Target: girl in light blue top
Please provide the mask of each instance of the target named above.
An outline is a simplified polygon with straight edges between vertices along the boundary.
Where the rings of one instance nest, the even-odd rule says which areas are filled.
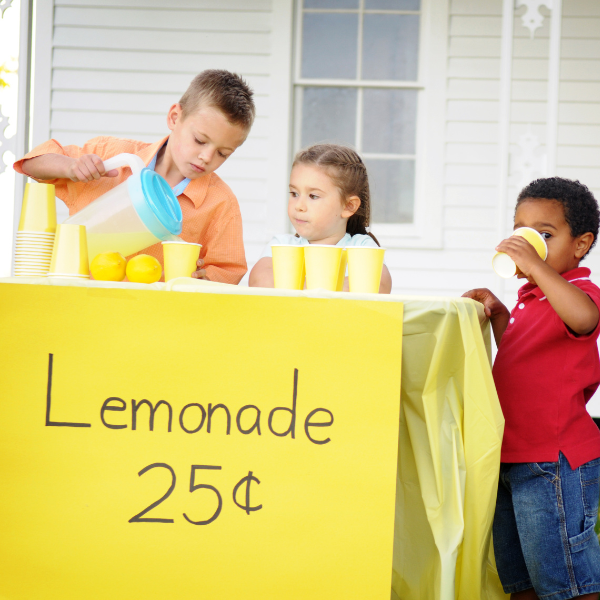
[[[249,282],[250,287],[274,287],[271,246],[278,244],[295,244],[299,245],[318,244],[343,246],[380,246],[375,237],[366,231],[370,218],[370,194],[366,167],[357,153],[350,148],[333,144],[318,144],[301,151],[294,158],[290,180],[288,215],[297,234],[276,235],[250,273]],[[381,278],[380,293],[390,293],[392,283],[389,271],[384,264]],[[346,278],[344,290],[349,290]]]

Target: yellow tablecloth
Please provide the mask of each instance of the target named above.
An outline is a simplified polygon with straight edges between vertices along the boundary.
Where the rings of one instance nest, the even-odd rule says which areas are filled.
[[[493,562],[490,540],[496,495],[501,442],[504,423],[490,369],[489,322],[484,320],[481,306],[466,299],[398,297],[405,303],[404,316],[402,386],[392,599],[486,599],[505,598]]]
[[[504,422],[492,378],[490,364],[490,329],[481,306],[471,300],[456,298],[335,294],[341,298],[404,303],[404,320],[401,407],[392,588],[392,599],[464,600],[505,598],[494,566],[490,540],[497,485],[501,443]],[[0,279],[0,283],[60,285],[158,290],[199,293],[262,295],[305,295],[311,297],[334,297],[331,293],[322,291],[300,292],[237,287],[184,278],[152,285],[90,281],[12,278]]]

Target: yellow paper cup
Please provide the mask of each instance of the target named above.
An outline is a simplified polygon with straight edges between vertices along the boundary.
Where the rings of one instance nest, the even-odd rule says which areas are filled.
[[[55,232],[44,232],[22,231],[17,231],[17,239],[28,240],[37,240],[41,241],[48,240],[54,240]]]
[[[548,252],[546,241],[540,233],[534,229],[526,227],[522,227],[515,230],[512,235],[520,236],[527,240],[536,250],[539,256],[544,260],[546,260]],[[501,252],[497,252],[492,259],[492,265],[496,273],[503,278],[510,278],[520,272],[519,268],[513,260],[505,253]]]
[[[46,260],[38,258],[30,257],[20,257],[15,259],[15,265],[24,265],[29,264],[39,266],[48,266],[49,268],[50,262],[50,257]]]
[[[341,257],[337,285],[335,290],[339,292],[343,291],[343,287],[345,279],[348,256],[347,253],[347,249],[343,249]]]
[[[271,245],[272,253],[273,270],[274,280],[274,287],[280,289],[302,290],[304,286],[305,261],[304,254],[304,247],[297,245]]]
[[[55,241],[50,266],[50,274],[59,273],[74,276],[89,277],[89,267],[86,229],[84,225],[64,224],[57,225]]]
[[[164,270],[165,282],[180,277],[191,277],[192,273],[197,270],[197,262],[200,254],[201,244],[191,243],[179,241],[162,242],[164,257]]]
[[[342,248],[337,246],[312,244],[304,247],[307,289],[324,289],[330,291],[336,291],[339,273],[342,252]]]
[[[54,245],[54,241],[46,243],[42,243],[21,241],[17,241],[15,245],[16,248],[23,249],[32,248],[36,250],[44,250],[48,249],[52,252]]]
[[[57,226],[55,196],[55,186],[50,184],[34,183],[26,183],[18,231],[39,232],[45,232],[54,233]]]
[[[47,254],[51,256],[53,249],[53,245],[47,246],[41,247],[43,246],[25,245],[27,246],[16,246],[16,254],[27,253]]]
[[[353,293],[378,293],[381,279],[385,249],[363,246],[347,247],[348,257],[349,291]]]
[[[25,259],[34,259],[48,262],[50,265],[52,252],[41,254],[36,254],[32,252],[23,253],[21,252],[15,252],[15,261],[19,261]]]

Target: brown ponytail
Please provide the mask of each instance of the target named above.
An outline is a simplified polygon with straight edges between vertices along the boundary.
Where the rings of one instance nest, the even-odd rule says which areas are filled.
[[[351,148],[335,144],[317,144],[298,152],[294,160],[292,167],[298,164],[306,164],[313,165],[323,168],[331,178],[334,184],[339,190],[344,201],[351,196],[357,196],[361,202],[359,208],[348,220],[345,231],[352,236],[357,234],[368,235],[379,245],[378,239],[366,229],[369,225],[370,219],[370,196],[367,169],[359,155]]]

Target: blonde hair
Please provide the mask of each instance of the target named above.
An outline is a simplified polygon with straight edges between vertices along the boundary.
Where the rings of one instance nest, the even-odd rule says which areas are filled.
[[[204,70],[193,79],[188,88],[179,101],[182,108],[182,114],[183,118],[197,110],[202,104],[210,106],[221,111],[230,123],[249,131],[253,123],[256,111],[253,99],[253,92],[241,76],[225,70]]]
[[[294,159],[292,167],[298,164],[314,165],[323,169],[331,179],[340,192],[343,201],[352,196],[357,196],[361,201],[358,209],[348,220],[346,227],[346,232],[353,236],[357,234],[368,235],[379,245],[376,237],[367,231],[370,221],[370,195],[367,171],[366,167],[357,152],[351,148],[335,144],[316,144],[298,152]]]

